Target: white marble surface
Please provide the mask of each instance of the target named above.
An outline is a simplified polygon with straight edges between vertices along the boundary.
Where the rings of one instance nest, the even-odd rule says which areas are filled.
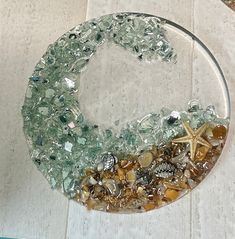
[[[162,209],[139,215],[115,215],[96,212],[89,212],[84,208],[73,202],[68,200],[60,194],[52,191],[44,178],[36,169],[29,158],[22,130],[22,123],[20,108],[23,102],[28,77],[32,71],[35,64],[45,50],[46,47],[63,33],[83,20],[109,13],[123,11],[145,12],[161,16],[178,23],[195,33],[210,48],[222,67],[229,85],[233,109],[235,105],[235,77],[235,13],[218,0],[110,0],[73,0],[69,1],[61,0],[40,1],[32,0],[12,1],[0,0],[0,70],[1,74],[0,81],[0,208],[0,237],[4,236],[31,239],[61,239],[126,238],[141,238],[208,239],[230,239],[235,238],[235,175],[235,139],[234,135],[235,123],[233,115],[229,137],[221,160],[206,180],[189,195],[175,203]],[[195,67],[203,67],[203,63],[198,62]]]

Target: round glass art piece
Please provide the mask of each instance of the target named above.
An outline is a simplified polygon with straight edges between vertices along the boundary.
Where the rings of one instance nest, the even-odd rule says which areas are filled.
[[[66,33],[48,47],[46,52],[37,64],[29,81],[22,112],[24,123],[24,130],[29,146],[31,158],[53,188],[62,191],[68,198],[73,199],[91,209],[112,212],[143,212],[162,207],[176,200],[192,190],[206,177],[216,163],[224,147],[229,125],[230,106],[228,90],[223,74],[215,58],[204,44],[195,36],[188,31],[174,23],[165,19],[150,15],[133,13],[119,13],[104,16],[84,22]]]

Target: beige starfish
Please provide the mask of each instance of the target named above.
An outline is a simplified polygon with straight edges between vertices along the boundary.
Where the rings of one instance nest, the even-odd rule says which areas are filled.
[[[195,154],[196,152],[197,144],[199,144],[207,147],[210,148],[212,147],[210,143],[209,143],[204,139],[200,136],[204,133],[208,126],[207,124],[202,125],[201,127],[195,130],[192,129],[187,122],[183,122],[183,126],[187,133],[187,136],[175,139],[171,142],[176,143],[189,143],[190,145],[190,151],[191,159],[194,160]]]

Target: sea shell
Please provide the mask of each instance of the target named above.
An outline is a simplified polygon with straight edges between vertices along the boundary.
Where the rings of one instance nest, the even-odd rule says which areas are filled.
[[[155,175],[160,178],[168,178],[174,176],[177,170],[176,166],[174,164],[167,162],[160,162],[162,163],[158,164],[154,170]]]
[[[103,169],[104,171],[112,169],[113,167],[117,162],[117,157],[110,153],[106,153],[108,154],[104,154],[102,157]]]

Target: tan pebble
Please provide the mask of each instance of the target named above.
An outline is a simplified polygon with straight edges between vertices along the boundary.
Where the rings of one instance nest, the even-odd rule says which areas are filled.
[[[154,209],[156,206],[154,203],[148,203],[143,206],[145,210],[145,211],[149,211]]]
[[[179,196],[179,192],[175,190],[171,189],[167,189],[165,192],[165,198],[167,198],[167,199],[172,201],[178,198]]]
[[[86,202],[87,209],[89,210],[94,209],[94,208],[96,205],[97,204],[95,200],[93,199],[88,199]]]
[[[181,189],[188,189],[189,187],[189,185],[185,182],[182,181],[180,184]]]
[[[137,193],[139,196],[143,196],[145,193],[144,189],[142,187],[138,187],[137,192]]]
[[[130,170],[132,171],[128,171],[126,174],[126,178],[127,182],[131,183],[132,185],[136,180],[136,174],[134,170]]]
[[[205,146],[202,146],[198,148],[196,152],[195,159],[197,161],[201,161],[205,159],[207,154],[209,150],[209,148]]]
[[[138,161],[141,167],[144,168],[149,167],[151,164],[153,160],[153,156],[151,152],[148,152],[144,153],[145,154],[139,156],[138,159]]]
[[[160,207],[164,205],[166,203],[160,199],[158,199],[157,202],[158,207]]]
[[[164,182],[163,184],[166,188],[176,190],[182,190],[181,186],[178,184],[173,184],[168,182]]]
[[[118,168],[117,171],[120,182],[121,181],[125,179],[125,173],[123,169]]]

